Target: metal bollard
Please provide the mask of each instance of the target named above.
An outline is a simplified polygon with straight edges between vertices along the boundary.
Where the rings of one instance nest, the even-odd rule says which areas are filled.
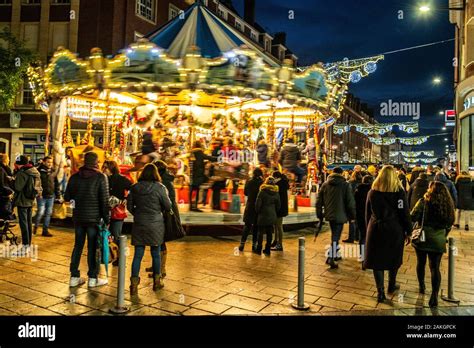
[[[458,303],[460,302],[460,300],[455,298],[454,295],[454,287],[455,265],[455,250],[456,250],[454,238],[450,237],[452,238],[449,238],[449,254],[448,277],[448,296],[442,295],[442,299],[449,302]]]
[[[305,238],[301,236],[298,240],[299,244],[298,263],[298,294],[297,303],[292,303],[292,307],[299,310],[307,310],[311,307],[308,304],[304,303],[304,274],[305,252]]]
[[[119,238],[120,243],[119,248],[119,261],[118,278],[117,299],[117,303],[115,307],[110,309],[110,312],[114,314],[123,314],[131,310],[125,306],[124,289],[125,291],[125,282],[126,260],[127,236],[121,235]]]

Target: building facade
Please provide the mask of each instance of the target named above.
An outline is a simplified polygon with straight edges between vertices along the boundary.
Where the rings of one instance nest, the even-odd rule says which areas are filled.
[[[450,20],[456,27],[455,66],[455,107],[457,114],[457,122],[455,138],[457,143],[458,165],[458,169],[465,170],[474,171],[474,0],[450,0],[448,5],[452,8],[459,8],[459,10],[450,10]]]

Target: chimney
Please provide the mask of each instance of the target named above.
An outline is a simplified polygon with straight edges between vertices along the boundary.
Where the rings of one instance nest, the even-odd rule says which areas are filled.
[[[273,44],[280,44],[286,47],[286,32],[277,32],[274,36]]]
[[[249,24],[253,26],[255,23],[255,0],[245,0],[244,3],[244,20]]]

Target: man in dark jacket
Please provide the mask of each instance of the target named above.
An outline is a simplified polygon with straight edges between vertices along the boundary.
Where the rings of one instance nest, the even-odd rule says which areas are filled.
[[[302,181],[305,171],[297,165],[301,162],[301,153],[298,147],[294,142],[293,139],[287,138],[285,144],[280,153],[280,157],[279,162],[283,168],[296,175],[297,177],[297,182],[299,183]]]
[[[336,167],[326,181],[321,187],[318,195],[316,204],[317,216],[320,220],[324,219],[330,222],[331,232],[331,239],[332,243],[326,263],[330,265],[333,269],[338,267],[335,262],[341,258],[337,256],[339,245],[338,247],[344,224],[349,221],[353,222],[356,216],[355,211],[355,201],[351,186],[342,175],[343,171],[340,167]]]
[[[19,221],[22,237],[22,245],[28,249],[31,245],[32,233],[32,211],[33,203],[36,197],[42,194],[42,189],[41,185],[40,174],[37,169],[30,164],[27,157],[22,155],[18,159],[15,163],[18,169],[15,177],[14,186],[15,194],[14,199],[14,203],[17,208],[19,217]]]
[[[363,261],[365,257],[365,247],[367,230],[366,221],[366,203],[368,194],[371,189],[374,178],[370,175],[365,175],[362,180],[362,183],[357,187],[354,195],[356,208],[356,217],[357,225],[359,233],[360,261]]]
[[[277,213],[278,218],[276,223],[274,227],[275,233],[275,237],[274,241],[271,246],[276,251],[283,251],[283,218],[288,216],[288,207],[289,209],[288,199],[289,181],[287,177],[279,171],[275,171],[272,175],[275,179],[275,184],[278,186],[280,198],[280,208]]]
[[[263,183],[263,171],[259,168],[254,169],[252,179],[248,180],[245,185],[244,192],[245,196],[247,196],[247,200],[243,216],[243,220],[245,224],[242,234],[241,242],[239,248],[240,251],[243,251],[248,236],[251,231],[252,233],[252,241],[253,245],[252,250],[255,251],[257,244],[258,229],[257,222],[256,201],[260,188]]]
[[[410,187],[409,191],[408,192],[408,200],[410,207],[410,211],[414,208],[419,199],[423,198],[428,189],[429,183],[428,177],[426,173],[421,173],[415,181]]]
[[[447,188],[453,200],[454,205],[456,208],[457,204],[457,191],[455,186],[453,182],[449,180],[447,176],[442,172],[439,172],[435,177],[434,181],[442,182]]]
[[[70,201],[73,208],[73,219],[75,227],[75,243],[71,258],[70,270],[71,272],[70,287],[76,287],[86,282],[80,276],[79,266],[86,236],[88,241],[88,275],[89,279],[88,286],[93,287],[101,286],[107,284],[109,280],[98,278],[100,264],[97,263],[96,254],[98,231],[98,225],[102,223],[108,225],[110,221],[109,204],[109,193],[108,180],[105,174],[99,172],[98,159],[98,155],[93,152],[87,152],[84,157],[84,166],[80,168],[78,173],[72,175],[67,186],[65,196],[65,201]]]
[[[36,214],[35,225],[33,229],[33,234],[36,234],[38,227],[43,216],[44,218],[42,236],[47,237],[52,237],[52,234],[48,230],[51,217],[53,211],[55,191],[55,179],[56,175],[53,171],[53,157],[48,156],[43,158],[42,162],[38,168],[40,174],[42,189],[42,195],[37,197],[37,205],[38,209]]]
[[[194,144],[194,147],[191,152],[191,173],[192,171],[191,180],[189,194],[189,198],[190,210],[196,212],[202,212],[202,210],[198,209],[199,195],[199,190],[201,185],[205,183],[208,179],[205,174],[205,161],[217,162],[217,157],[209,156],[205,154],[200,141],[196,141]],[[193,192],[196,192],[195,204],[192,203],[192,198]]]

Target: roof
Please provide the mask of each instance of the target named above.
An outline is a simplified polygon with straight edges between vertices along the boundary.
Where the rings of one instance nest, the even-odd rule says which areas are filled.
[[[227,52],[244,45],[251,49],[260,55],[266,63],[272,66],[279,66],[280,64],[276,59],[268,55],[257,45],[247,38],[241,33],[223,21],[198,1],[191,6],[180,16],[176,17],[160,28],[146,36],[149,41],[166,50],[169,56],[176,58],[180,58],[184,57],[190,46],[196,46],[200,48],[201,55],[206,58],[212,58],[221,57]]]

